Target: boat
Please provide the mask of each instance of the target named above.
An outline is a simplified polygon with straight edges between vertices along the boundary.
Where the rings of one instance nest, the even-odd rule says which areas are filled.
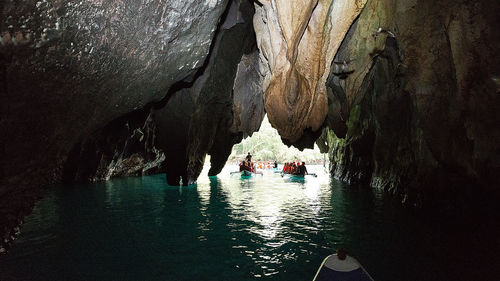
[[[286,176],[291,178],[300,179],[304,179],[306,175],[307,176],[310,176],[317,177],[317,174],[313,173],[303,174],[284,173],[282,171],[281,176],[281,177],[285,177]]]
[[[325,258],[318,270],[313,280],[314,281],[374,281],[373,279],[356,259],[347,255],[342,261],[336,254],[332,254]]]
[[[244,170],[240,172],[241,174],[241,176],[247,176],[245,177],[251,176],[255,173],[245,170]]]
[[[283,177],[287,176],[286,177],[293,179],[291,178],[296,179],[304,179],[305,177],[305,175],[295,174],[286,174],[282,173],[281,176]]]
[[[283,176],[285,182],[290,182],[303,183],[305,182],[305,178],[304,175],[293,175],[287,174]]]
[[[290,163],[285,163],[282,170],[281,175],[283,178],[285,175],[289,175],[291,177],[300,178],[304,178],[305,175],[308,175],[316,177],[318,176],[314,173],[308,173],[306,168],[305,167],[305,162],[294,164],[296,163],[292,162]]]
[[[231,175],[236,174],[241,174],[241,177],[247,178],[257,174],[263,175],[263,173],[258,171],[252,172],[247,170],[244,170],[240,171],[230,172]]]

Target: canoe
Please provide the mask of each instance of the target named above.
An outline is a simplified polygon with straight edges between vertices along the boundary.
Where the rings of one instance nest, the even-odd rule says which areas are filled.
[[[247,178],[257,174],[261,174],[262,176],[262,172],[256,171],[258,172],[252,172],[245,170],[241,171],[233,172],[229,173],[232,175],[235,174],[241,174],[241,176]]]
[[[304,176],[310,176],[317,177],[317,174],[313,173],[310,173],[305,175],[297,174],[281,173],[281,174],[282,177],[286,176],[292,178],[298,179],[302,179],[306,177]]]
[[[249,171],[243,170],[245,171],[241,171],[241,176],[248,177],[253,175],[255,173],[253,173]]]
[[[354,258],[350,256],[346,256],[346,259],[342,260],[339,259],[336,254],[332,254],[323,261],[316,274],[313,281],[374,281],[372,277],[368,274],[359,262]]]

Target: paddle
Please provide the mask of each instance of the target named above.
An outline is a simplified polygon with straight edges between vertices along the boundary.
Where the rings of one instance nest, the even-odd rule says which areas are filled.
[[[311,175],[309,176],[317,177],[317,174],[313,173],[309,173],[304,175],[304,176]],[[281,173],[281,177],[282,177],[286,174],[283,173]],[[288,174],[287,175],[293,176],[296,174]]]
[[[234,174],[238,174],[242,172],[241,171],[237,171],[235,172],[230,172],[230,175]],[[251,173],[263,175],[263,173],[258,171],[256,172],[249,172]]]

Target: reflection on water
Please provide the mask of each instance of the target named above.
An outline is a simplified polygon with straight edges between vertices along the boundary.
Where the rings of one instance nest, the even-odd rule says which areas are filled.
[[[186,187],[171,187],[165,185],[164,175],[135,178],[118,179],[103,183],[58,187],[38,204],[26,221],[20,237],[7,255],[0,257],[0,280],[253,280],[257,279],[282,280],[311,280],[322,260],[340,245],[347,247],[363,264],[376,280],[495,280],[498,273],[497,263],[498,233],[481,224],[471,229],[466,222],[445,222],[414,214],[387,200],[381,192],[365,188],[351,187],[329,179],[321,167],[309,167],[310,171],[318,173],[318,178],[310,177],[297,182],[270,172],[244,179],[237,175],[228,174],[237,167],[228,167],[217,177],[201,176],[197,185]],[[461,247],[456,245],[469,245],[488,249],[468,256],[472,261],[465,259]],[[487,264],[473,260],[489,260]]]

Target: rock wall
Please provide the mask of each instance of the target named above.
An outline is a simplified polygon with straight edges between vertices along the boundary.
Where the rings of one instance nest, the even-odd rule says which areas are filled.
[[[156,147],[156,126],[153,120],[152,113],[144,110],[138,110],[117,119],[111,122],[103,128],[76,145],[68,155],[63,171],[63,182],[91,182],[107,180],[115,177],[134,176],[141,176],[160,172],[162,163],[165,159],[164,152]]]
[[[5,132],[0,137],[0,172],[2,176],[0,190],[0,232],[5,234],[3,241],[10,240],[13,229],[47,184],[61,181],[65,170],[68,177],[99,178],[107,176],[90,173],[92,169],[100,170],[90,163],[87,167],[64,167],[70,154],[100,158],[96,151],[85,153],[85,148],[95,148],[96,141],[102,145],[107,134],[101,130],[111,122],[135,111],[145,109],[162,100],[173,84],[193,77],[198,69],[202,67],[209,52],[219,19],[226,8],[228,0],[188,1],[181,0],[145,1],[40,1],[28,0],[24,1],[1,1],[0,6],[0,98],[2,116],[0,122],[1,132]],[[105,145],[112,155],[116,149],[121,150],[120,143],[138,137],[124,127],[126,120],[121,124],[115,123],[126,131],[114,128],[123,138],[113,139],[119,143]],[[104,164],[111,169],[120,169],[127,173],[127,167],[131,167],[144,160],[126,157],[116,165]],[[104,162],[113,161],[114,157],[109,154]],[[144,124],[147,116],[139,123]]]
[[[8,162],[2,165],[8,175],[22,173],[43,167],[41,173],[46,174],[46,165],[33,165],[34,162],[51,164],[55,174],[61,174],[55,169],[75,143],[114,119],[162,98],[173,83],[190,75],[201,66],[209,50],[218,20],[225,8],[227,1],[159,1],[142,4],[134,1],[79,2],[59,1],[55,3],[47,1],[24,1],[21,6],[9,1],[2,5],[2,55],[5,92],[2,96],[2,103],[6,105],[6,117],[1,126],[12,135],[6,141],[8,146],[6,150]]]
[[[326,124],[330,129],[323,132],[322,141],[328,140],[332,161],[331,172],[341,179],[356,183],[370,183],[400,196],[403,202],[419,205],[437,198],[453,198],[455,194],[471,187],[481,187],[486,190],[498,192],[499,181],[495,175],[500,172],[500,83],[500,58],[497,54],[500,44],[500,20],[497,15],[500,10],[500,1],[453,1],[449,0],[427,1],[382,1],[370,0],[367,4],[356,23],[352,26],[334,59],[327,85],[329,93],[329,111]]]

